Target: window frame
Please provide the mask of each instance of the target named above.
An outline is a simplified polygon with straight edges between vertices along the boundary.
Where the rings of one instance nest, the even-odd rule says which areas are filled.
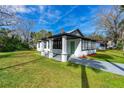
[[[53,40],[53,49],[62,49],[62,43],[61,39],[56,39],[58,40]]]

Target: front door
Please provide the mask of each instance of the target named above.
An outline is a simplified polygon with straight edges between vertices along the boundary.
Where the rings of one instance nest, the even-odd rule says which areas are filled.
[[[71,41],[70,44],[70,53],[73,54],[74,54],[75,48],[75,41]]]

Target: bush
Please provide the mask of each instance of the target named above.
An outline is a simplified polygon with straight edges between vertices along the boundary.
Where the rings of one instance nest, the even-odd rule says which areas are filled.
[[[123,48],[123,44],[122,41],[118,41],[117,45],[117,49],[122,49]]]
[[[3,45],[0,50],[0,51],[5,52],[7,52],[19,50],[29,50],[30,49],[28,43],[26,42],[22,42],[19,38],[18,36],[14,37],[10,37],[12,38],[8,37],[3,39],[3,44],[1,45]]]

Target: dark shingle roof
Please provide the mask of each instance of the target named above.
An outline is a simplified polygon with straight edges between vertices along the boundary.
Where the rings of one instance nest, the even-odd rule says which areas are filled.
[[[84,36],[79,29],[74,30],[69,32],[60,33],[55,35],[49,36],[51,37],[42,38],[42,40],[44,40],[50,38],[58,38],[64,36],[74,37],[77,38],[81,38],[85,40],[90,40],[95,41],[95,40],[85,37]],[[75,32],[77,32],[81,35],[76,35]]]

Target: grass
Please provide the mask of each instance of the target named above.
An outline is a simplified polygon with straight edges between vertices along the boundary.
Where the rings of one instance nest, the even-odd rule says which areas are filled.
[[[103,51],[97,51],[97,52],[96,56],[93,56],[87,58],[98,60],[110,62],[120,63],[124,63],[124,52],[120,50],[105,50]]]
[[[124,77],[122,76],[116,75],[111,73],[105,72],[98,70],[89,68],[85,68],[79,65],[73,64],[67,62],[67,63],[60,62],[50,59],[40,56],[40,54],[34,51],[18,51],[16,52],[12,52],[0,53],[0,87],[4,87],[8,88],[17,87],[21,88],[26,87],[30,87],[28,88],[34,87],[32,88],[39,87],[50,87],[70,88],[77,87],[75,88],[86,87],[124,87]]]

